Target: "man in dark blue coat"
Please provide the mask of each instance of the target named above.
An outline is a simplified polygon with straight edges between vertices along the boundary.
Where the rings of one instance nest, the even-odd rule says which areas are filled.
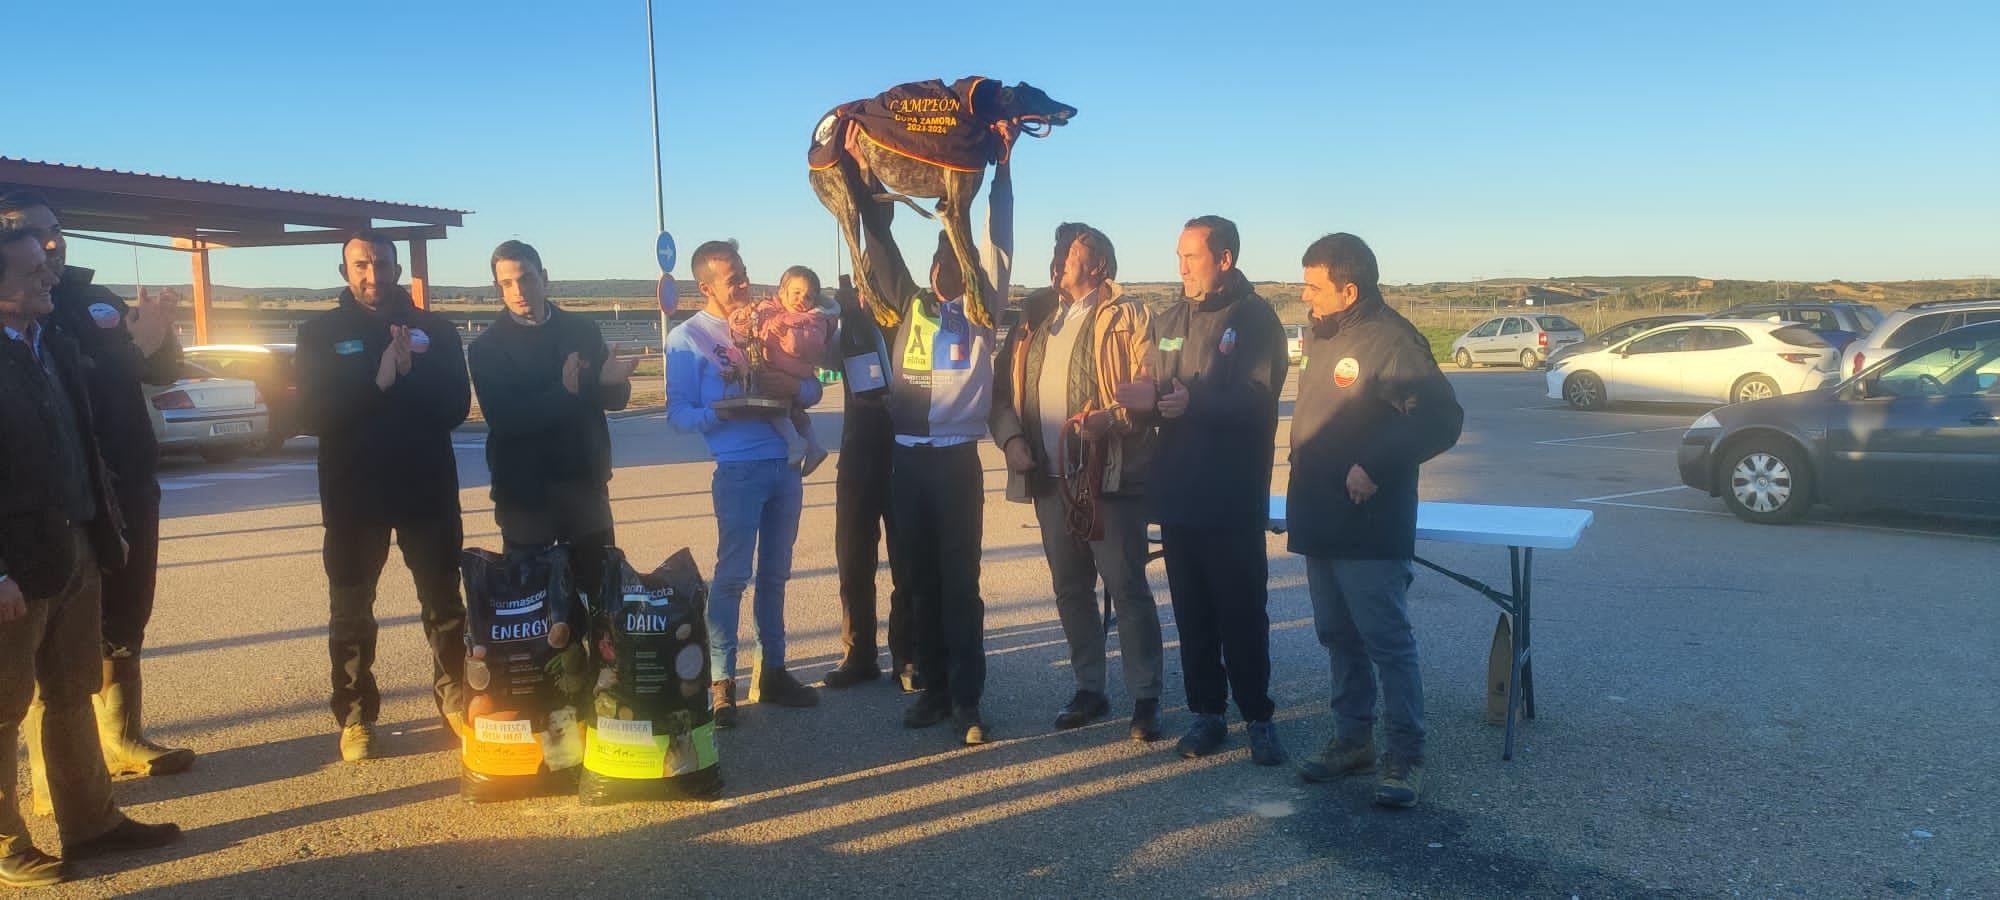
[[[1304,778],[1320,782],[1379,770],[1375,801],[1380,805],[1405,808],[1416,805],[1423,775],[1423,699],[1417,647],[1404,600],[1412,576],[1420,465],[1457,443],[1464,414],[1422,334],[1383,301],[1374,253],[1353,234],[1333,234],[1314,242],[1304,254],[1304,299],[1313,318],[1292,423],[1292,466],[1287,507],[1290,551],[1305,556],[1317,636],[1330,653],[1335,734],[1322,751],[1298,765]],[[1388,748],[1377,763],[1373,734],[1378,671]]]

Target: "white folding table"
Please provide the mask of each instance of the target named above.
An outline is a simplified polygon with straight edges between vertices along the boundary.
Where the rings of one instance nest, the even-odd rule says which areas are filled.
[[[1573,548],[1594,516],[1589,510],[1563,508],[1503,506],[1434,502],[1419,503],[1416,537],[1422,540],[1507,547],[1510,565],[1511,592],[1502,592],[1478,580],[1417,557],[1414,561],[1480,593],[1513,618],[1511,673],[1508,683],[1503,759],[1511,760],[1517,714],[1531,720],[1535,716],[1531,651],[1531,610],[1533,555],[1536,549],[1565,550]],[[1286,496],[1278,495],[1270,499],[1270,530],[1276,534],[1287,531]]]

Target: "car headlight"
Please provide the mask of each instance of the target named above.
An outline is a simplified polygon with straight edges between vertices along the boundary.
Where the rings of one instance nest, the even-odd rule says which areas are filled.
[[[1721,426],[1718,417],[1712,412],[1703,414],[1699,417],[1689,426],[1689,430],[1712,429],[1719,429]]]

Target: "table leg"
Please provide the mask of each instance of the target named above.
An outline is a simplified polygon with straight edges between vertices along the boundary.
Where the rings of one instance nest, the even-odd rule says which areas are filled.
[[[1523,655],[1525,630],[1517,599],[1507,611],[1514,619],[1511,630],[1511,654],[1504,742],[1503,747],[1503,761],[1511,761],[1516,727],[1522,696]],[[1513,598],[1520,598],[1522,583],[1522,561],[1520,548],[1509,547],[1509,556],[1511,585]]]
[[[1534,694],[1532,676],[1531,600],[1533,548],[1525,548],[1523,552],[1522,573],[1516,594],[1517,620],[1522,659],[1520,673],[1524,717],[1530,719],[1535,718]]]

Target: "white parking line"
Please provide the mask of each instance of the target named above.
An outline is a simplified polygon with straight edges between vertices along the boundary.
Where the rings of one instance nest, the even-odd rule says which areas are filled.
[[[1730,512],[1708,509],[1697,509],[1640,503],[1622,502],[1628,498],[1694,490],[1684,485],[1623,493],[1590,498],[1580,498],[1571,502],[1596,505],[1683,513],[1730,518],[1735,518]],[[1942,531],[1824,520],[1807,520],[1804,525],[1926,536],[1967,539],[1976,541],[2000,543],[2000,535],[1986,535],[1971,533]]]
[[[1614,416],[1650,418],[1686,419],[1685,415],[1677,413],[1651,412],[1633,412],[1603,411],[1591,411],[1592,416]],[[1535,412],[1556,412],[1574,414],[1581,412],[1565,406],[1549,406],[1545,407],[1515,407],[1514,411]]]
[[[1581,498],[1572,502],[1587,503],[1596,503],[1633,497],[1672,492],[1689,489],[1684,485],[1677,485],[1671,487],[1643,490],[1589,498]]]
[[[278,473],[265,471],[253,471],[249,472],[221,472],[203,473],[194,477],[207,481],[237,481],[260,480],[277,477]]]
[[[1684,430],[1685,426],[1671,426],[1667,427],[1596,434],[1556,439],[1552,439],[1536,442],[1539,444],[1552,445],[1608,438],[1629,436],[1670,431]]]
[[[316,463],[287,463],[267,465],[258,467],[258,471],[290,472],[301,471],[316,471],[318,467]]]
[[[1733,518],[1732,514],[1724,512],[1645,504],[1640,504],[1610,501],[1594,501],[1594,505],[1687,513],[1709,516],[1717,516],[1727,518]]]
[[[212,486],[212,482],[170,480],[160,480],[159,487],[163,490],[185,490]]]

